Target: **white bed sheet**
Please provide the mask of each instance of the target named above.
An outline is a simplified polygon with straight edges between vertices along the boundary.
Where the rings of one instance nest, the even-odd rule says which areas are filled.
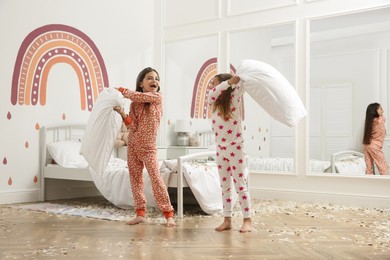
[[[248,162],[248,167],[251,172],[292,172],[294,169],[294,160],[291,158],[259,158],[249,157]],[[362,157],[351,156],[336,161],[334,162],[335,166],[335,173],[342,175],[365,175],[366,168],[364,158]],[[331,173],[331,162],[312,159],[310,161],[310,169],[309,169],[311,173]]]
[[[352,158],[345,159],[338,161],[335,162],[335,165],[336,173],[343,175],[365,175],[366,169],[366,167],[365,162],[363,157],[350,157]]]
[[[294,171],[294,160],[291,158],[268,158],[248,157],[248,167],[250,171],[257,171],[262,172],[260,171],[273,172],[290,172]],[[331,161],[310,160],[310,172],[323,172],[331,166]]]

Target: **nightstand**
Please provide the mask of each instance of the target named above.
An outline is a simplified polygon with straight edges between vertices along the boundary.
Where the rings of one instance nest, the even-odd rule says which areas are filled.
[[[186,146],[169,146],[167,149],[167,154],[166,152],[167,159],[177,159],[178,157],[186,155],[195,153],[208,151],[208,148],[206,147],[187,146]]]

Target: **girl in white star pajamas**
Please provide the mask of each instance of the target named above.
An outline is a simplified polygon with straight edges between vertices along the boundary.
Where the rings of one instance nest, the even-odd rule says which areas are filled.
[[[237,192],[240,205],[244,219],[240,232],[251,232],[251,208],[250,197],[247,185],[247,178],[245,168],[245,160],[243,150],[244,150],[241,121],[241,109],[244,90],[240,85],[236,85],[240,80],[239,76],[234,76],[225,73],[216,75],[211,81],[211,88],[208,94],[208,100],[212,113],[211,119],[212,121],[212,128],[215,134],[217,153],[217,162],[222,191],[223,207],[224,222],[214,230],[219,231],[227,230],[232,228],[231,219],[233,206],[233,189]]]

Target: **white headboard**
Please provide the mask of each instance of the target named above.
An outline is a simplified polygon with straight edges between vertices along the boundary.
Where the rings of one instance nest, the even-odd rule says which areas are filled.
[[[334,173],[336,172],[336,162],[343,159],[344,158],[351,158],[349,157],[354,156],[357,158],[364,158],[364,154],[360,152],[351,150],[345,150],[347,151],[343,151],[337,152],[332,154],[331,159],[331,172]]]
[[[84,134],[85,129],[85,125],[80,125],[76,124],[78,125],[60,125],[44,126],[40,129],[42,134],[46,139],[46,143],[56,142],[61,141],[81,141],[82,138]]]
[[[85,125],[79,124],[75,124],[73,125],[52,125],[44,126],[40,128],[40,154],[42,167],[51,161],[51,158],[47,151],[47,144],[55,142],[64,141],[81,141],[84,134],[85,129]]]

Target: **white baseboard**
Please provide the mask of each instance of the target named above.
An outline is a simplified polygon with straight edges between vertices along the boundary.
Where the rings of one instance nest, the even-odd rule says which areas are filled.
[[[351,206],[357,207],[378,208],[390,208],[390,197],[370,196],[364,196],[357,194],[346,194],[326,193],[322,193],[302,191],[281,190],[261,189],[251,188],[250,192],[251,194],[251,198],[255,199],[278,200],[300,202],[319,203],[326,203],[338,205]]]
[[[67,199],[84,197],[101,196],[100,193],[92,182],[78,182],[77,184],[75,183],[72,185],[54,185],[46,189],[45,200]],[[0,192],[0,204],[10,204],[21,203],[34,202],[39,201],[39,190],[27,190],[29,191]]]
[[[19,191],[1,192],[0,195],[0,204],[11,204],[18,203],[31,202],[38,201],[39,195],[39,191],[37,190],[32,190],[28,191]]]

